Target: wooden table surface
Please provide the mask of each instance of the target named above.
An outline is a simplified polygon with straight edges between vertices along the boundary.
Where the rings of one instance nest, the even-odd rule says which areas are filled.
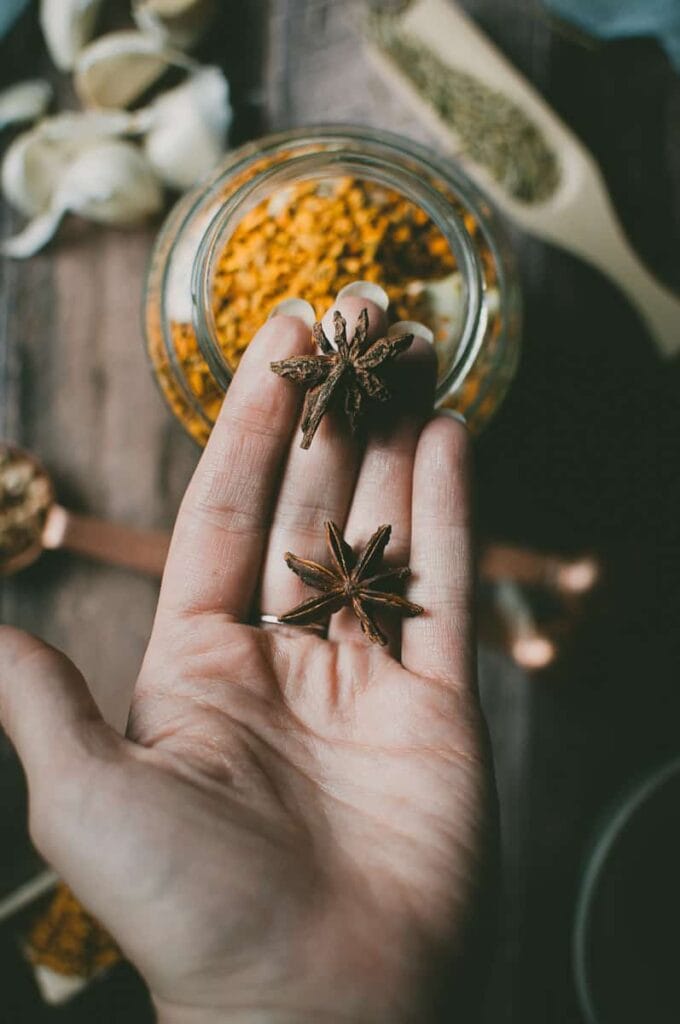
[[[569,944],[579,872],[597,820],[612,797],[641,771],[677,750],[680,703],[680,372],[677,365],[661,365],[642,326],[624,298],[600,275],[568,255],[514,232],[526,304],[525,350],[518,380],[501,414],[477,446],[479,522],[484,535],[567,552],[595,549],[607,562],[607,582],[565,656],[551,670],[529,677],[498,653],[481,650],[481,683],[495,751],[504,841],[504,889],[499,941],[484,1018],[487,1024],[570,1024],[581,1021],[571,978]],[[144,526],[169,527],[199,453],[162,403],[145,363],[139,313],[145,265],[155,228],[124,233],[71,223],[49,250],[25,264],[0,263],[0,434],[35,451],[54,473],[61,502],[80,510]],[[641,39],[596,46],[552,23],[537,0],[466,0],[464,6],[593,151],[600,163],[620,216],[637,250],[664,281],[680,288],[680,81],[655,43]],[[213,32],[203,55],[224,64],[232,82],[236,142],[273,129],[327,120],[353,121],[388,128],[437,145],[362,58],[351,4],[335,0],[230,0],[222,32]],[[66,650],[90,680],[105,714],[120,724],[148,636],[157,592],[152,581],[53,553],[23,575],[0,584],[0,621],[26,627]],[[7,742],[0,740],[0,892],[22,879],[37,863],[26,844],[22,776]],[[96,995],[44,1020],[133,1022],[149,1019],[135,981],[118,976]],[[23,25],[2,52],[2,77],[10,81],[42,62],[37,33]],[[42,1020],[5,998],[0,1024]],[[3,208],[2,231],[8,234],[16,219]]]

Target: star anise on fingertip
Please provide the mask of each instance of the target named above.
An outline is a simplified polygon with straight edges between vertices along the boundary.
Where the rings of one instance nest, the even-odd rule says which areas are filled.
[[[413,334],[405,334],[380,338],[372,342],[368,338],[368,311],[364,308],[360,313],[352,340],[348,343],[346,322],[338,310],[334,312],[334,344],[328,339],[320,322],[316,322],[311,335],[319,350],[317,354],[296,356],[271,363],[271,369],[280,376],[307,388],[301,424],[303,435],[301,447],[308,450],[323,417],[331,405],[342,398],[345,413],[354,433],[367,401],[387,402],[392,395],[381,378],[381,369],[409,347],[413,341]]]
[[[408,617],[421,615],[424,608],[407,600],[390,589],[407,579],[412,572],[409,567],[386,568],[382,565],[382,558],[391,534],[391,526],[383,525],[378,528],[358,556],[346,542],[336,524],[330,521],[325,524],[327,541],[333,565],[329,568],[287,552],[285,558],[288,567],[308,585],[319,591],[318,595],[308,599],[280,617],[281,622],[290,625],[307,625],[325,622],[328,617],[345,606],[352,608],[360,622],[362,630],[371,642],[385,645],[388,639],[379,627],[369,609],[373,607],[391,608]]]

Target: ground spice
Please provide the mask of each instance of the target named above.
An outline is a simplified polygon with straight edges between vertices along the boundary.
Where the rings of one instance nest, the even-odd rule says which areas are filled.
[[[297,182],[257,205],[241,219],[219,260],[213,286],[213,311],[218,343],[231,369],[235,369],[247,345],[278,303],[295,296],[311,303],[318,318],[330,307],[339,289],[355,280],[379,282],[390,298],[389,320],[418,320],[432,325],[433,316],[426,284],[451,277],[457,266],[446,239],[427,214],[398,192],[353,177]],[[198,400],[208,420],[214,422],[223,397],[202,354],[192,324],[175,321],[170,324],[174,354],[191,394]],[[197,440],[204,443],[209,432],[204,423],[188,421],[183,401],[176,388],[163,388],[171,391],[171,403]]]
[[[52,499],[52,492],[49,480],[36,464],[19,450],[0,444],[0,573],[3,565],[33,545],[41,534]]]
[[[340,179],[302,181],[278,193],[246,214],[231,237],[215,274],[213,306],[219,344],[231,366],[235,366],[247,344],[277,303],[294,296],[310,302],[319,319],[332,304],[339,289],[357,279],[380,283],[389,295],[393,320],[429,319],[421,282],[445,277],[455,271],[455,262],[446,239],[424,211],[397,192],[362,180],[346,177]]]
[[[174,321],[172,325],[172,341],[175,355],[181,367],[188,386],[194,396],[198,398],[203,410],[210,421],[215,422],[223,397],[200,350],[194,329],[191,324]],[[185,419],[184,410],[180,407],[180,418]],[[199,435],[198,440],[203,440]]]
[[[360,278],[381,284],[390,298],[388,320],[420,320],[433,330],[442,375],[448,371],[455,357],[463,282],[446,239],[426,213],[398,192],[352,176],[297,181],[251,209],[239,222],[219,259],[212,288],[216,341],[232,371],[252,338],[277,303],[293,296],[308,300],[319,318],[330,308],[339,289]],[[199,444],[206,443],[224,395],[202,353],[192,324],[171,314],[168,348],[159,306],[147,304],[146,323],[149,352],[157,378],[172,410]],[[458,213],[477,250],[482,266],[487,302],[487,346],[463,386],[447,403],[482,421],[498,399],[486,390],[484,378],[495,360],[496,343],[502,332],[498,308],[497,260],[476,218],[443,182],[434,182]],[[237,174],[222,196],[225,201],[244,180]],[[255,172],[277,161],[270,157],[267,163],[255,164]]]
[[[34,922],[27,936],[26,945],[27,956],[33,964],[46,967],[60,975],[87,979],[121,959],[121,953],[114,941],[95,919],[80,904],[67,886],[59,884],[48,906]]]

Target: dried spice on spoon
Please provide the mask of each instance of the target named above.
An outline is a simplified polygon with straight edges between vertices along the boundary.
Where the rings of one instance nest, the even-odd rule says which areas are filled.
[[[0,445],[0,573],[4,564],[35,544],[41,534],[52,499],[51,483],[38,465],[19,451],[5,445]]]
[[[386,568],[383,564],[383,555],[391,534],[391,525],[383,525],[378,528],[357,557],[334,522],[329,521],[325,524],[327,540],[333,563],[332,569],[299,557],[289,552],[284,556],[288,567],[308,585],[320,591],[319,596],[308,599],[280,617],[280,622],[289,625],[306,625],[324,623],[329,616],[346,606],[351,608],[359,620],[364,633],[372,643],[387,645],[387,638],[375,621],[370,611],[372,607],[393,609],[408,617],[414,617],[423,613],[424,609],[389,589],[399,585],[411,575],[410,567]]]

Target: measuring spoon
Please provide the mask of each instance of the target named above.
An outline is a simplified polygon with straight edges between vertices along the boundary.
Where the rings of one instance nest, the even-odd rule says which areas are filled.
[[[149,575],[161,577],[170,541],[170,535],[161,531],[137,529],[74,513],[58,504],[52,480],[40,462],[31,454],[16,446],[2,443],[0,448],[15,458],[23,459],[32,466],[35,473],[46,482],[49,493],[49,502],[44,525],[31,544],[13,555],[3,558],[0,553],[0,576],[12,575],[34,563],[45,550],[65,549],[106,563],[129,568]]]

